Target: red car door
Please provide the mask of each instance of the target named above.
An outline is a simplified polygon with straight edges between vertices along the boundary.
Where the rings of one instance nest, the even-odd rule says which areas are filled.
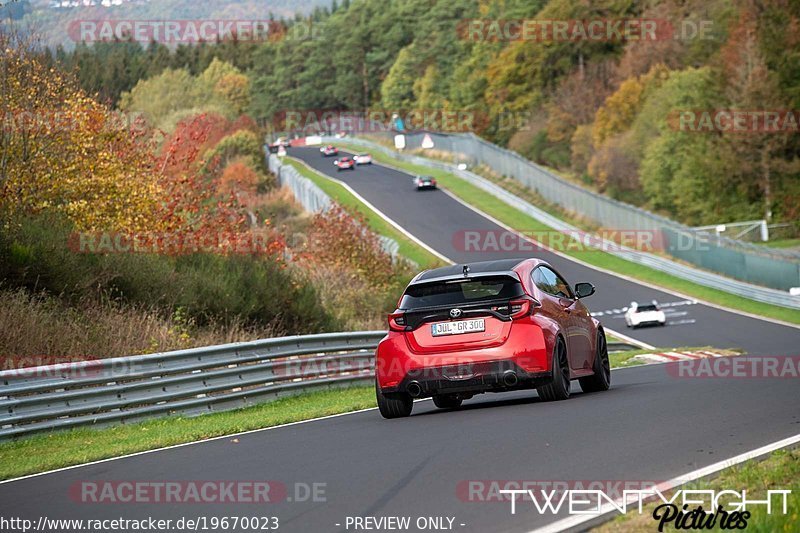
[[[541,303],[544,313],[557,321],[560,325],[566,341],[570,367],[574,370],[582,369],[586,362],[585,350],[580,339],[579,323],[573,316],[576,312],[576,302],[567,286],[564,291],[564,282],[554,271],[545,266],[538,266],[532,273],[534,283],[543,294]]]
[[[592,342],[590,333],[592,328],[588,310],[576,297],[569,284],[556,272],[556,290],[562,304],[568,310],[570,317],[570,339],[568,343],[571,352],[570,357],[574,369],[589,369],[591,361],[591,350]]]

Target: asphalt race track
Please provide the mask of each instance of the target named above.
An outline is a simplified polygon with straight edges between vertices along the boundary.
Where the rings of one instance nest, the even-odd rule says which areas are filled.
[[[533,255],[549,261],[572,284],[586,280],[596,286],[598,292],[584,302],[593,313],[620,310],[634,301],[682,304],[665,308],[669,324],[665,327],[627,330],[621,312],[599,317],[603,325],[654,346],[701,346],[712,345],[719,348],[742,348],[750,354],[779,355],[797,354],[800,343],[800,329],[755,319],[704,305],[686,303],[684,298],[594,270],[542,249]],[[416,191],[409,175],[377,164],[360,166],[354,171],[337,171],[332,158],[323,158],[316,147],[290,149],[290,154],[305,161],[311,166],[348,184],[367,201],[424,243],[455,262],[463,263],[494,259],[527,256],[517,253],[488,251],[484,252],[463,252],[454,244],[464,230],[503,232],[503,228],[470,209],[440,190]]]
[[[796,379],[730,379],[677,377],[674,364],[614,370],[611,391],[584,395],[573,385],[574,397],[565,402],[541,403],[534,392],[478,396],[458,411],[438,411],[430,401],[418,402],[411,418],[387,421],[373,410],[185,446],[0,484],[1,515],[30,518],[157,518],[232,516],[279,516],[282,531],[303,532],[348,531],[347,516],[410,516],[412,526],[419,517],[451,517],[455,532],[527,531],[554,521],[558,517],[539,513],[528,503],[520,502],[513,516],[508,502],[468,501],[485,493],[469,493],[469,480],[653,482],[670,479],[764,445],[800,433],[800,381]],[[696,346],[739,347],[760,355],[799,353],[800,329],[758,320],[699,304],[676,305],[668,326],[629,332],[616,311],[633,300],[679,302],[684,299],[589,269],[551,254],[542,252],[570,282],[590,281],[598,290],[586,303],[609,326],[656,346]],[[497,253],[464,254],[453,245],[453,234],[462,229],[494,230],[499,228],[441,191],[416,192],[408,175],[376,165],[337,174],[331,158],[322,158],[316,148],[289,150],[313,166],[351,185],[360,195],[421,240],[454,261],[467,262],[505,256]],[[145,503],[83,503],[75,494],[76,482],[130,481],[269,480],[286,485],[289,500],[264,505],[239,503],[220,505]],[[325,489],[316,502],[303,501],[303,487],[316,483]]]

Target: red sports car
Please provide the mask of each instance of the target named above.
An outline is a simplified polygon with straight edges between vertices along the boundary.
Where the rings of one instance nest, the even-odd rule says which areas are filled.
[[[582,300],[596,292],[592,283],[578,283],[573,290],[552,266],[538,259],[511,259],[450,266],[426,271],[417,275],[406,288],[395,312],[389,315],[389,331],[376,350],[376,394],[380,413],[386,418],[410,416],[415,398],[432,396],[437,408],[456,408],[475,394],[535,388],[543,401],[566,400],[570,394],[570,380],[578,379],[584,392],[604,391],[610,387],[611,375],[605,335],[601,324],[590,315]]]

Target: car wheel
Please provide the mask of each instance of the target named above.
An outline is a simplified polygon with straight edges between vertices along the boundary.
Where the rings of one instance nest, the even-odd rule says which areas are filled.
[[[553,352],[553,376],[551,382],[536,389],[539,396],[543,401],[558,401],[568,399],[570,395],[570,391],[569,366],[566,346],[560,336]]]
[[[463,400],[455,395],[433,395],[433,401],[436,407],[444,409],[455,409],[461,406]]]
[[[413,407],[413,400],[408,394],[403,394],[397,398],[388,398],[382,394],[376,378],[376,398],[380,414],[387,419],[407,417],[411,414]]]
[[[578,379],[583,392],[598,392],[608,390],[611,383],[611,372],[606,339],[604,333],[598,332],[596,355],[593,367],[594,375]]]

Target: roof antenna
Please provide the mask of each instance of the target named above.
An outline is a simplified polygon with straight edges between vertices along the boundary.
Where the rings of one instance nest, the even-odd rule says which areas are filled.
[[[469,265],[464,265],[462,271],[464,277],[467,277],[470,271],[470,269]]]

